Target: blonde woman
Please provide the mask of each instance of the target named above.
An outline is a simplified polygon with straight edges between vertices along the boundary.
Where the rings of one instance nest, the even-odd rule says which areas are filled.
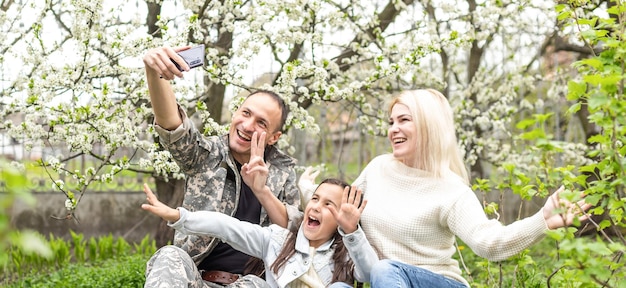
[[[588,209],[589,205],[581,201],[575,204],[559,200],[560,189],[550,197],[541,210],[534,215],[505,226],[496,220],[487,219],[479,200],[469,186],[468,174],[457,145],[452,110],[446,98],[438,91],[427,89],[402,92],[390,105],[388,136],[393,152],[379,156],[371,161],[353,184],[363,189],[364,198],[368,200],[368,209],[363,212],[360,223],[368,239],[382,260],[373,266],[371,273],[371,286],[388,288],[397,287],[469,287],[469,283],[462,277],[458,263],[452,257],[455,252],[454,241],[457,236],[478,255],[493,261],[503,260],[522,251],[543,238],[546,231],[571,224],[578,209]],[[556,214],[554,210],[562,205],[569,208],[565,214]]]

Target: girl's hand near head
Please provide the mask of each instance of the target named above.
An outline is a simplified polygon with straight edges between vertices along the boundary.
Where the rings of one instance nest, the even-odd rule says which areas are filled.
[[[157,198],[148,186],[148,185],[144,183],[144,191],[147,197],[148,204],[142,204],[141,208],[150,212],[158,216],[167,221],[172,222],[177,222],[180,218],[180,211],[171,208],[159,201]]]
[[[355,186],[345,187],[343,192],[341,205],[338,212],[334,206],[329,206],[329,210],[337,222],[339,227],[346,233],[349,234],[357,230],[360,217],[368,201],[363,199],[362,191]]]
[[[573,203],[563,199],[560,199],[559,195],[564,191],[564,187],[562,186],[548,198],[543,208],[543,215],[549,229],[554,229],[571,225],[577,216],[579,221],[586,221],[590,216],[584,212],[592,206],[583,200]]]

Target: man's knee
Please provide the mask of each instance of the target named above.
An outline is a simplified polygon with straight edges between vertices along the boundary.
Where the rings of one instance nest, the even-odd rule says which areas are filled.
[[[162,247],[155,252],[155,256],[156,254],[165,255],[171,255],[171,257],[175,257],[188,256],[188,255],[185,251],[178,247],[173,245],[167,245]]]
[[[202,287],[203,282],[193,261],[189,255],[183,250],[176,246],[168,245],[157,250],[147,263],[146,270],[146,282],[145,287]]]
[[[180,248],[176,246],[171,245],[167,245],[162,247],[154,253],[147,263],[146,275],[152,270],[157,270],[163,266],[173,268],[177,266],[183,266],[186,271],[186,266],[195,266],[192,259],[185,251]]]

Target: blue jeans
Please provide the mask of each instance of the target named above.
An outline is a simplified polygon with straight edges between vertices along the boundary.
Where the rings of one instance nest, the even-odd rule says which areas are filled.
[[[465,284],[428,270],[394,260],[385,259],[377,262],[372,268],[371,273],[371,288],[391,288],[395,287],[402,288],[433,288],[440,287],[467,288]]]

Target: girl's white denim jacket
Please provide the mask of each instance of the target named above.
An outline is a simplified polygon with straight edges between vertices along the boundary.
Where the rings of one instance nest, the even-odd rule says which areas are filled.
[[[271,287],[289,287],[289,284],[307,272],[312,264],[325,285],[331,284],[332,276],[334,269],[332,239],[317,248],[312,260],[309,254],[309,240],[304,236],[301,225],[296,240],[296,253],[288,261],[281,271],[277,274],[271,272],[270,266],[276,259],[281,250],[286,239],[289,234],[289,230],[274,224],[265,227],[240,220],[218,212],[208,211],[201,211],[191,212],[179,206],[180,218],[176,223],[168,223],[168,225],[182,233],[195,235],[199,234],[208,235],[221,239],[237,250],[263,260],[265,264],[266,280]],[[372,265],[378,260],[378,256],[367,240],[360,226],[354,233],[346,234],[339,228],[339,232],[343,237],[343,241],[355,265],[354,274],[355,279],[360,282],[370,282],[369,276]]]

